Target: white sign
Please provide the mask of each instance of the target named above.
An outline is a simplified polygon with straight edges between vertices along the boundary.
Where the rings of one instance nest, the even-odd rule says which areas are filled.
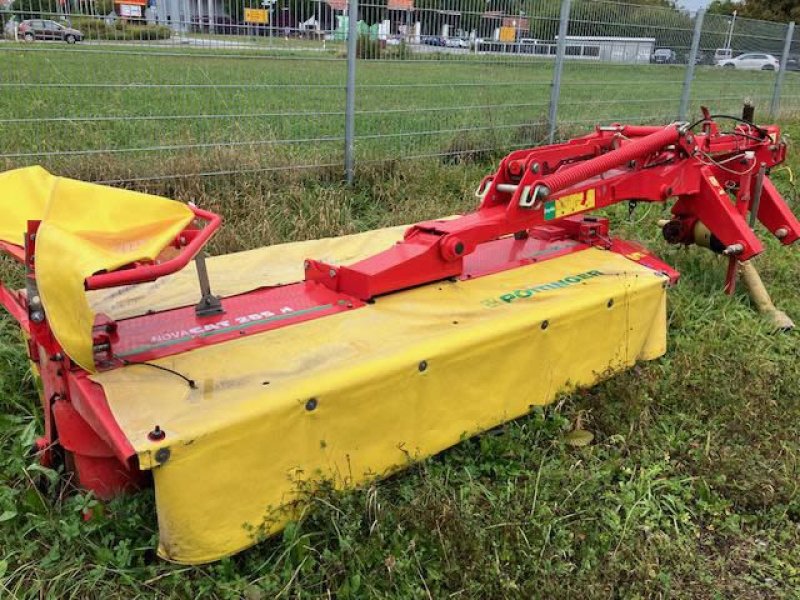
[[[138,5],[131,5],[121,4],[120,7],[121,17],[132,17],[141,18],[142,14],[142,7]]]

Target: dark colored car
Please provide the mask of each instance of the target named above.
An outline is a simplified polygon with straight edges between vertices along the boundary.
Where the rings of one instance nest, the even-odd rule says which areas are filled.
[[[439,46],[444,46],[447,44],[443,38],[436,36],[423,36],[421,39],[421,43],[426,45]]]
[[[656,49],[651,58],[651,63],[658,64],[675,64],[677,61],[676,53],[670,49]]]
[[[800,70],[800,56],[796,55],[788,55],[786,62],[786,69],[790,71],[799,72]]]
[[[73,44],[83,40],[84,36],[82,32],[76,29],[71,28],[52,20],[38,19],[24,20],[19,26],[18,31],[18,35],[23,39],[30,42],[37,40],[52,40],[63,41],[69,44]]]

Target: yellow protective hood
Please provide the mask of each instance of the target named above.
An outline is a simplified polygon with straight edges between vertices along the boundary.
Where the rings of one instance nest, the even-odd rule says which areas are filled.
[[[87,277],[100,271],[110,271],[139,260],[154,259],[194,217],[192,211],[185,205],[160,197],[53,176],[40,167],[31,167],[0,174],[0,212],[11,217],[0,226],[0,239],[20,246],[29,220],[41,220],[36,240],[36,280],[40,297],[52,331],[68,356],[85,370],[94,371],[92,332],[94,317],[84,290],[84,282]]]
[[[158,515],[160,556],[182,563],[204,563],[234,553],[277,531],[307,505],[307,493],[321,478],[339,487],[351,487],[392,472],[555,399],[563,391],[592,384],[637,362],[663,355],[666,341],[666,277],[618,254],[591,248],[553,259],[465,281],[435,283],[377,298],[374,304],[154,360],[166,372],[133,364],[91,376],[103,388],[112,414],[137,454],[139,468],[152,470]],[[208,259],[209,272],[239,266],[242,287],[256,255],[262,257],[283,278],[302,268],[302,256],[351,257],[355,249],[399,234],[391,230],[381,230],[361,236],[315,242],[260,249],[238,261],[239,255]],[[176,279],[157,292],[158,302],[192,300],[197,292],[182,298],[183,282]],[[151,299],[134,295],[108,305],[138,314],[153,305]],[[539,292],[507,302],[500,298],[539,287]],[[155,442],[147,435],[157,424],[165,434],[163,439]],[[177,373],[196,381],[192,389]],[[252,283],[265,281],[258,273]]]
[[[0,206],[3,216],[0,220],[0,240],[19,246],[24,246],[24,239],[28,220],[41,220],[54,182],[56,178],[41,167],[34,166],[0,173]]]

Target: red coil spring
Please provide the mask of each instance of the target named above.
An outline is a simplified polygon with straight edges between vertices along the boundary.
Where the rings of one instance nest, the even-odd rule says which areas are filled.
[[[550,193],[555,193],[578,183],[599,175],[615,167],[622,165],[638,158],[645,157],[661,149],[678,141],[681,134],[676,126],[672,125],[661,130],[626,144],[620,148],[544,177],[539,183],[547,188]]]

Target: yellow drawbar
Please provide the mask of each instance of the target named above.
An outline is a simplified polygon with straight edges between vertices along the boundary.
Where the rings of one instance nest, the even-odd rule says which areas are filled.
[[[136,451],[140,466],[153,472],[160,534],[159,555],[176,562],[192,564],[216,560],[255,543],[257,534],[278,532],[302,505],[303,490],[324,478],[341,489],[383,476],[453,445],[462,439],[527,413],[534,406],[550,403],[561,391],[592,384],[641,360],[653,359],[666,351],[665,277],[619,255],[592,248],[558,258],[467,281],[437,283],[379,298],[371,305],[154,361],[194,379],[196,390],[171,373],[134,365],[93,375],[103,387],[114,415]],[[295,252],[286,244],[271,268],[287,274],[301,268],[294,255],[322,256],[309,246]],[[572,277],[573,284],[505,301],[515,291]],[[166,432],[165,440],[153,442],[146,436],[156,422]],[[336,241],[324,240],[332,256],[352,254],[336,250]],[[208,261],[213,274],[215,261],[236,261],[235,255]],[[346,238],[340,242],[345,249],[354,240]]]

